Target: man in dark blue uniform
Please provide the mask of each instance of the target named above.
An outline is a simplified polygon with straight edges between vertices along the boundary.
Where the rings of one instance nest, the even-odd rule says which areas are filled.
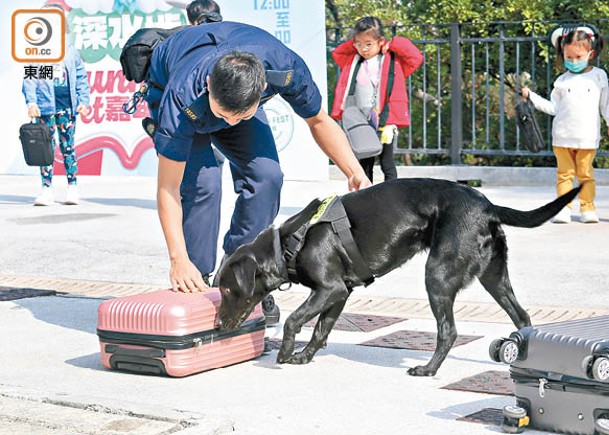
[[[354,155],[343,132],[321,107],[322,97],[304,61],[274,37],[261,29],[240,23],[218,22],[184,29],[167,39],[155,49],[149,71],[147,101],[157,128],[153,138],[159,158],[157,199],[159,215],[171,260],[170,278],[173,289],[191,293],[208,288],[203,278],[214,271],[220,220],[221,173],[211,147],[211,141],[229,161],[237,199],[230,226],[223,243],[224,252],[229,255],[241,245],[249,242],[272,223],[278,212],[283,177],[273,136],[261,106],[275,95],[281,95],[306,122],[319,146],[347,177],[350,191],[368,187],[370,183]]]

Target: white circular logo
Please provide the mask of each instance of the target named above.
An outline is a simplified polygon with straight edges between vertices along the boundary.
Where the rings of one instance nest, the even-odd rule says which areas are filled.
[[[263,108],[264,108],[276,145],[278,151],[281,151],[287,147],[291,141],[294,131],[294,116],[288,104],[282,99],[276,96],[264,104]]]

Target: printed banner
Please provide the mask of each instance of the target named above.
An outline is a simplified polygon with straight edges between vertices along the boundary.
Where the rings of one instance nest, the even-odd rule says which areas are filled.
[[[80,175],[156,175],[157,158],[151,140],[144,132],[140,123],[148,114],[147,104],[141,103],[134,114],[123,113],[122,106],[140,86],[124,79],[118,59],[124,43],[137,30],[143,27],[155,27],[170,28],[187,24],[185,8],[189,1],[175,0],[50,0],[46,3],[60,3],[66,12],[67,40],[80,52],[85,64],[91,89],[90,113],[77,120],[75,143]],[[218,0],[224,20],[243,22],[261,27],[274,35],[305,59],[326,101],[325,36],[324,3],[320,0],[302,2],[294,0]],[[315,143],[305,122],[296,115],[283,99],[276,97],[264,106],[275,138],[286,179],[313,180],[328,179],[328,160]],[[6,61],[7,52],[0,50],[0,58],[5,58],[4,67],[0,67],[0,80],[11,85],[3,111],[11,132],[15,132],[0,163],[0,174],[38,173],[38,169],[25,166],[17,134],[19,125],[28,121],[24,99],[20,92],[22,80],[27,76],[43,78],[46,69],[13,60]],[[64,174],[62,156],[57,148],[55,156],[55,175]],[[25,1],[19,8],[40,9],[45,3],[40,1]],[[8,18],[16,11],[5,4],[0,7],[0,14]]]

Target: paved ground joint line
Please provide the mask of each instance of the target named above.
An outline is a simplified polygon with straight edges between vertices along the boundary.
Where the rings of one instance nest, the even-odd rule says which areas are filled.
[[[117,297],[159,290],[163,286],[132,283],[128,283],[43,277],[16,276],[0,274],[0,286],[52,290],[67,294],[94,297]],[[386,297],[358,296],[352,293],[345,307],[345,313],[364,314],[413,318],[434,319],[427,300],[421,299]],[[565,307],[531,305],[524,307],[530,315],[533,324],[539,324],[584,318],[609,314],[609,309],[597,309],[590,307]],[[507,314],[494,303],[463,301],[457,301],[454,305],[455,317],[457,321],[465,321],[501,323],[512,324]],[[272,293],[281,309],[289,311],[295,310],[307,296],[306,292],[293,290],[284,292],[277,291]]]

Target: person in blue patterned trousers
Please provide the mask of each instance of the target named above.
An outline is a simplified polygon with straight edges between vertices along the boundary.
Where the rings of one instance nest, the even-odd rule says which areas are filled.
[[[78,204],[79,198],[77,187],[77,175],[78,169],[74,146],[74,137],[77,114],[86,115],[89,110],[90,89],[85,68],[79,52],[73,46],[67,45],[64,58],[61,63],[53,65],[53,73],[41,77],[32,78],[28,77],[24,78],[22,89],[28,109],[28,117],[33,118],[39,118],[48,125],[54,138],[54,145],[58,142],[63,156],[68,182],[68,187],[64,204],[74,205]],[[53,165],[40,168],[42,180],[42,193],[34,200],[34,205],[45,206],[54,204],[54,197],[52,189]]]

